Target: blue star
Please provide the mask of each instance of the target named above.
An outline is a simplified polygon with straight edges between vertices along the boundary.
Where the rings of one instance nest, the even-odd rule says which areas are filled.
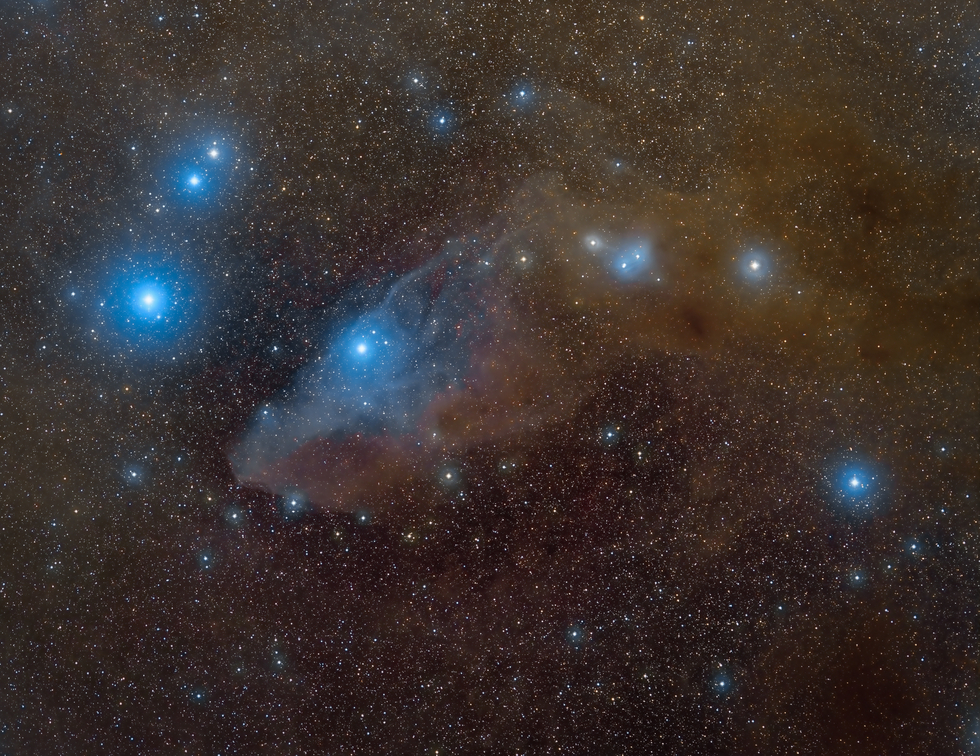
[[[871,492],[876,477],[860,467],[847,467],[843,473],[843,490],[846,495],[855,499],[861,498]]]
[[[448,135],[454,131],[456,124],[454,114],[448,107],[442,106],[435,109],[431,114],[429,120],[429,126],[435,136],[439,137]]]
[[[392,352],[392,346],[381,327],[363,319],[352,331],[345,348],[346,357],[345,361],[349,369],[363,377],[370,375],[381,375]]]
[[[513,87],[507,97],[508,103],[514,111],[523,110],[532,106],[537,101],[536,92],[533,86],[526,82],[520,82]]]
[[[143,354],[159,348],[174,344],[190,331],[191,318],[199,309],[195,300],[189,271],[178,263],[159,258],[147,260],[124,260],[106,283],[102,299],[97,304],[96,315],[100,325],[114,331],[116,336]]]
[[[243,511],[236,506],[229,506],[225,511],[224,516],[225,522],[233,527],[239,527],[245,524],[246,519]]]
[[[132,305],[134,313],[141,318],[149,320],[161,320],[167,311],[168,303],[168,293],[165,287],[157,282],[152,281],[138,284],[133,288],[132,297]]]
[[[280,512],[285,520],[291,520],[300,519],[307,509],[305,500],[299,493],[295,493],[285,497],[282,501],[280,507]]]
[[[617,426],[609,425],[602,429],[600,436],[601,444],[608,446],[613,446],[620,440],[620,428]]]
[[[219,201],[228,188],[234,165],[228,158],[233,148],[220,139],[214,139],[204,142],[196,141],[191,146],[178,146],[176,154],[169,158],[162,168],[164,185],[184,202],[194,205]]]
[[[714,676],[712,680],[712,687],[715,693],[720,696],[727,696],[732,693],[734,686],[732,679],[724,670],[719,670]]]
[[[772,263],[769,255],[762,250],[757,248],[753,248],[744,254],[741,259],[739,267],[744,278],[750,281],[760,283],[765,281],[771,276]]]
[[[141,465],[134,464],[125,469],[123,475],[123,479],[127,486],[134,488],[142,486],[146,480],[147,476],[145,468]]]
[[[882,472],[872,463],[857,457],[852,457],[839,463],[833,473],[826,478],[826,491],[829,499],[834,502],[841,512],[848,516],[866,516],[874,511],[882,499]]]
[[[580,624],[576,623],[565,629],[565,641],[571,646],[577,648],[581,646],[586,641],[586,633],[584,628]]]

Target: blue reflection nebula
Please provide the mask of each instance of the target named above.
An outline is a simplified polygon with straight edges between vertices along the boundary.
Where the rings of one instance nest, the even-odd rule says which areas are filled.
[[[346,350],[341,350],[341,355],[346,351],[348,366],[352,372],[364,374],[382,370],[388,362],[391,355],[391,345],[380,325],[371,323],[369,319],[358,322],[349,334]]]
[[[453,132],[455,128],[455,118],[452,111],[447,107],[438,107],[431,114],[429,120],[429,125],[435,136],[446,136]]]
[[[650,272],[652,260],[650,244],[646,239],[634,239],[620,245],[610,259],[611,271],[616,278],[625,281],[635,281]]]
[[[104,297],[97,312],[99,322],[123,342],[131,346],[134,353],[146,354],[174,346],[190,333],[199,314],[192,274],[180,263],[160,257],[140,260],[136,259],[123,260],[105,283]]]
[[[772,262],[770,256],[760,249],[751,249],[742,256],[740,264],[740,269],[744,277],[750,281],[757,282],[762,282],[766,280],[770,277],[772,269]]]
[[[537,99],[535,90],[528,82],[519,82],[513,88],[507,96],[507,100],[510,106],[515,110],[523,110],[533,105]]]
[[[870,461],[852,458],[844,461],[835,466],[832,473],[827,479],[827,495],[846,516],[866,517],[872,514],[882,502],[884,490],[882,484],[881,471]]]
[[[850,466],[844,469],[842,476],[842,489],[845,495],[853,499],[861,499],[872,493],[874,489],[875,476],[863,468],[855,466]]]
[[[138,317],[149,320],[159,320],[163,318],[168,309],[168,292],[164,286],[154,281],[151,281],[134,286],[132,300],[132,308]]]
[[[206,184],[204,175],[200,172],[195,171],[195,172],[190,173],[186,180],[186,187],[189,192],[196,192],[203,191]]]
[[[260,407],[232,455],[238,476],[250,480],[305,443],[316,438],[341,438],[349,434],[402,434],[415,432],[419,418],[438,394],[460,388],[470,364],[471,340],[478,331],[483,315],[483,293],[496,279],[486,274],[496,264],[494,252],[477,240],[462,247],[450,243],[442,254],[395,282],[383,300],[342,329],[326,335],[319,355],[295,375],[291,385]],[[458,486],[459,472],[447,467],[452,476],[440,479],[443,485]],[[281,493],[303,489],[297,484]]]

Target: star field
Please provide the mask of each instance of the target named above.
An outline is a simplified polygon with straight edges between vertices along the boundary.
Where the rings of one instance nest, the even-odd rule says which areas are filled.
[[[138,3],[11,0],[1,6],[0,356],[0,754],[904,754],[980,754],[980,488],[980,109],[980,15],[971,4],[517,2]]]

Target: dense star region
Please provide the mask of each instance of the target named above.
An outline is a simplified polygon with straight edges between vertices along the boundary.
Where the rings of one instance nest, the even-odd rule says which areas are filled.
[[[980,753],[980,10],[971,3],[577,2],[124,2],[0,1],[0,294],[0,754],[571,754],[771,754],[939,756]]]

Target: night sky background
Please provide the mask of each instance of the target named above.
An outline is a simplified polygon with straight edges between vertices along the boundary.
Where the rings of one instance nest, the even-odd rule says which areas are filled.
[[[230,2],[0,0],[0,754],[819,754],[980,754],[980,8],[969,2],[661,2],[405,0]]]

